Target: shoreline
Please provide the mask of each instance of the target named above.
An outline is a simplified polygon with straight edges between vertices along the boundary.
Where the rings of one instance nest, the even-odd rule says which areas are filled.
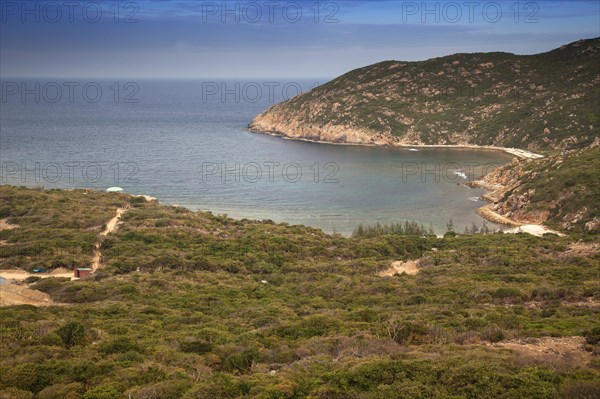
[[[481,180],[475,180],[469,183],[469,187],[478,187],[487,191],[479,198],[489,203],[477,209],[476,213],[483,218],[493,223],[511,227],[501,231],[505,234],[527,233],[535,236],[540,237],[548,233],[557,235],[561,237],[566,235],[551,229],[541,224],[535,224],[519,222],[497,213],[493,208],[494,203],[498,202],[499,194],[503,195],[507,191],[507,187],[499,185],[493,185]]]
[[[428,149],[448,149],[482,151],[493,152],[503,152],[514,156],[520,159],[530,160],[544,158],[544,155],[534,153],[529,151],[516,148],[492,146],[483,146],[472,144],[415,144],[393,143],[369,143],[347,142],[335,142],[322,140],[318,140],[304,137],[292,137],[276,131],[266,131],[253,128],[251,125],[247,125],[246,129],[249,133],[266,135],[292,141],[302,141],[317,144],[322,144],[346,146],[360,146],[390,148],[415,149],[419,148]],[[506,191],[505,187],[492,187],[483,181],[474,180],[466,183],[467,186],[481,188],[487,191],[478,198],[488,202],[487,204],[479,208],[475,209],[475,213],[489,222],[514,228],[518,228],[527,225],[513,220],[499,214],[492,209],[493,203],[497,200],[490,196],[500,189]],[[148,202],[162,203],[157,198],[146,194],[135,194],[125,193],[133,197],[142,198]],[[205,209],[200,209],[205,212],[212,212],[211,210]],[[98,191],[103,191],[93,188],[87,190]],[[323,228],[319,228],[328,234],[334,234],[326,232]],[[351,233],[347,235],[350,237]]]
[[[507,191],[506,187],[495,185],[491,185],[482,180],[474,180],[466,184],[470,187],[475,187],[483,189],[487,191],[479,198],[489,203],[475,210],[475,213],[484,219],[492,223],[510,227],[501,231],[504,233],[515,233],[524,232],[537,236],[541,236],[546,233],[550,233],[563,236],[564,234],[550,229],[543,225],[522,223],[511,219],[497,213],[492,208],[497,199],[499,194],[503,194]],[[419,148],[462,149],[478,150],[481,151],[501,151],[515,156],[520,159],[531,160],[544,158],[543,155],[516,148],[489,146],[482,146],[467,144],[443,145],[411,144],[390,144],[331,142],[300,137],[291,137],[279,132],[263,131],[252,128],[248,126],[247,130],[252,133],[260,134],[264,134],[289,140],[305,141],[320,144],[345,145],[351,145],[375,147]]]
[[[280,132],[266,131],[256,129],[248,126],[247,131],[257,134],[262,134],[280,138],[287,140],[297,141],[301,141],[319,144],[342,145],[376,147],[409,148],[429,148],[452,149],[467,149],[483,151],[495,151],[504,152],[515,156],[520,159],[539,159],[544,158],[544,155],[539,154],[526,150],[516,148],[492,146],[483,146],[472,144],[415,144],[393,143],[381,143],[383,144],[372,143],[336,142],[312,139],[303,137],[291,137]]]

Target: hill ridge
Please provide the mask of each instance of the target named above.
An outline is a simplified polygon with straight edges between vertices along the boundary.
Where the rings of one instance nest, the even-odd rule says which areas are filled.
[[[600,121],[600,38],[580,40],[542,54],[524,55],[498,52],[484,53],[461,53],[420,61],[384,61],[350,71],[319,87],[271,107],[256,117],[248,126],[251,131],[298,139],[335,143],[383,145],[467,145],[513,147],[536,152],[581,148],[599,141]]]

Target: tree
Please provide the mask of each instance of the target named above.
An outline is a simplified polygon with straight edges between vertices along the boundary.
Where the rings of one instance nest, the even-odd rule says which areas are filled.
[[[487,222],[484,220],[482,227],[480,231],[484,234],[490,234],[490,230],[488,226],[487,227]]]
[[[474,223],[476,222],[473,222],[471,228],[470,232],[472,233],[470,234],[476,234],[480,231],[479,230],[476,224]]]
[[[446,232],[454,232],[454,226],[453,219],[450,219],[446,225]]]

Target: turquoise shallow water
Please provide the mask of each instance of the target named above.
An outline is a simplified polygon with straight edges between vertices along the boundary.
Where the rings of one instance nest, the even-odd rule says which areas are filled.
[[[110,87],[113,82],[97,81],[104,93],[97,103],[86,102],[76,95],[72,103],[65,96],[56,102],[11,96],[3,102],[0,117],[0,161],[2,168],[2,184],[64,188],[87,187],[102,189],[117,185],[134,194],[146,194],[157,197],[161,202],[227,214],[237,218],[269,219],[292,224],[305,224],[348,235],[358,223],[384,223],[407,220],[414,220],[442,232],[447,221],[452,218],[458,231],[474,223],[481,225],[483,221],[474,211],[485,203],[476,199],[483,191],[466,187],[466,180],[456,173],[464,172],[469,179],[480,177],[484,172],[511,159],[507,154],[483,151],[444,149],[419,150],[332,145],[293,141],[245,131],[249,120],[273,103],[282,99],[282,92],[276,90],[272,100],[265,94],[256,101],[245,95],[207,96],[203,81],[137,81],[137,103],[115,102]],[[314,82],[297,82],[306,88]]]

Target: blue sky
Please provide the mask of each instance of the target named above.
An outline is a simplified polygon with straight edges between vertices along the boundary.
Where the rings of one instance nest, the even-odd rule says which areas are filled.
[[[333,77],[358,67],[389,59],[414,61],[461,52],[504,51],[522,54],[540,53],[579,39],[600,36],[600,2],[596,0],[584,1],[375,1],[365,0],[343,1],[291,1],[261,0],[255,1],[123,0],[79,1],[70,8],[61,0],[28,1],[24,10],[22,1],[0,0],[0,72],[2,76],[40,77],[231,78],[276,78]]]

